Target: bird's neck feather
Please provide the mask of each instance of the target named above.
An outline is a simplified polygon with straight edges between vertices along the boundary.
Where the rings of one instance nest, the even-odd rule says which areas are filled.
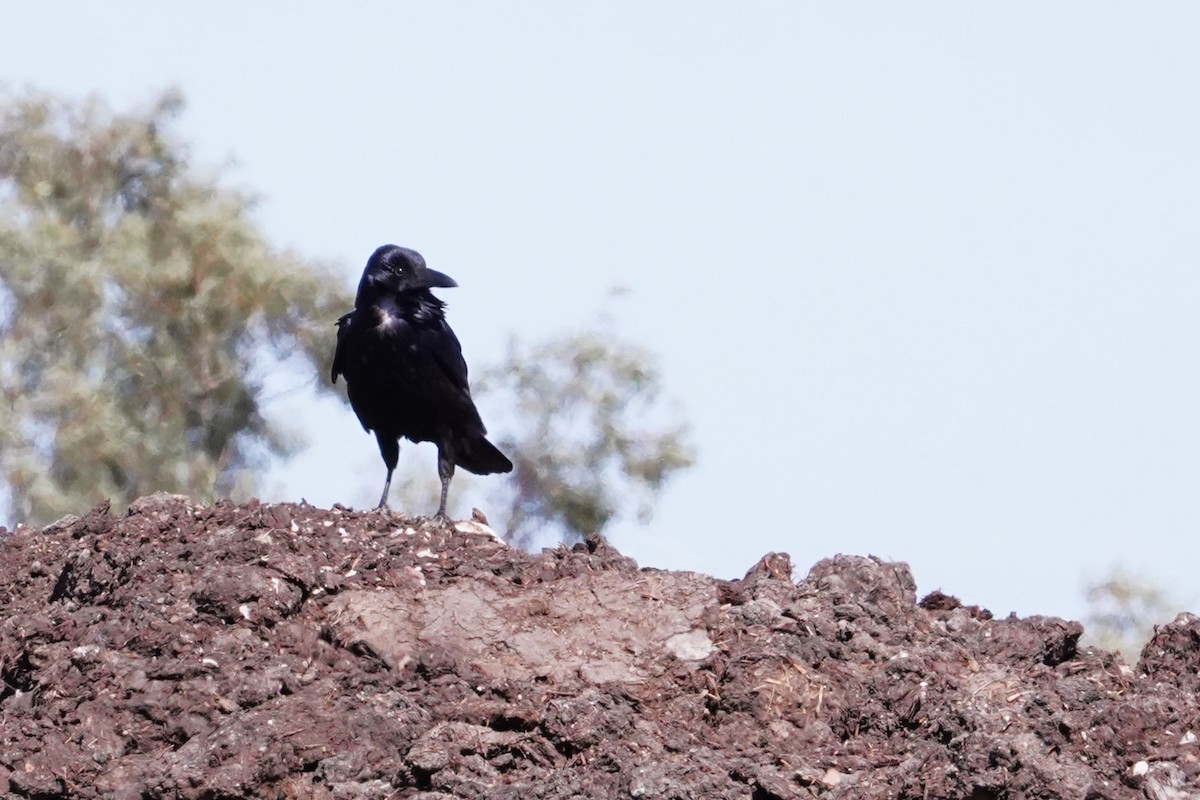
[[[413,319],[418,321],[423,319],[444,318],[445,303],[437,298],[428,289],[419,291],[385,295],[374,300],[371,304],[375,306],[386,315],[394,315]]]

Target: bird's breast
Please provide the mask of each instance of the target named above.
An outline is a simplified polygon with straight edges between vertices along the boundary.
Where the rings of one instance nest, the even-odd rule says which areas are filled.
[[[395,310],[384,307],[376,307],[376,312],[375,327],[383,332],[392,332],[402,327],[406,327],[408,322],[398,313]]]

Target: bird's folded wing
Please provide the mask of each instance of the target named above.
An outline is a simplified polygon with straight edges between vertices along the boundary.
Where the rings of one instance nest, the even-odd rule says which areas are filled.
[[[336,384],[338,376],[345,373],[345,357],[346,341],[353,312],[344,315],[337,320],[337,337],[334,357],[331,370],[331,382]]]
[[[450,327],[443,322],[439,325],[422,329],[419,334],[419,346],[432,355],[454,387],[469,398],[468,373],[467,366],[461,350],[461,346],[456,336]]]

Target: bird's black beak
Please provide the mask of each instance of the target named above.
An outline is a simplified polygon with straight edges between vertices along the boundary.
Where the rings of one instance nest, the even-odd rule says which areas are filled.
[[[426,268],[422,273],[420,279],[422,288],[453,288],[459,286],[452,278],[445,274],[432,269]]]

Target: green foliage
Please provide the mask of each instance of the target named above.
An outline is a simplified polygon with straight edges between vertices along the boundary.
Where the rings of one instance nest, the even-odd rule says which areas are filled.
[[[515,462],[506,533],[510,539],[526,545],[535,531],[556,528],[568,541],[602,530],[629,508],[643,521],[649,518],[657,495],[671,476],[695,463],[687,425],[661,399],[661,380],[649,353],[618,338],[607,326],[603,326],[524,347],[514,339],[503,362],[485,371],[477,385],[480,395],[501,397],[518,423],[514,429],[497,437],[500,447]]]
[[[118,504],[154,490],[172,490],[203,498],[227,493],[267,456],[288,453],[289,441],[261,413],[262,362],[303,354],[319,372],[328,368],[332,321],[351,301],[340,280],[291,254],[273,250],[251,219],[251,200],[191,168],[186,148],[168,132],[183,103],[177,95],[166,93],[144,113],[115,114],[97,100],[72,104],[37,95],[0,102],[0,476],[17,520],[44,522],[111,496]]]
[[[1160,587],[1143,577],[1133,574],[1118,566],[1112,569],[1109,574],[1088,584],[1086,591],[1088,610],[1085,621],[1085,629],[1090,642],[1104,649],[1121,651],[1128,663],[1135,664],[1139,658],[1141,650],[1153,634],[1154,625],[1167,623],[1182,606],[1176,602]]]

